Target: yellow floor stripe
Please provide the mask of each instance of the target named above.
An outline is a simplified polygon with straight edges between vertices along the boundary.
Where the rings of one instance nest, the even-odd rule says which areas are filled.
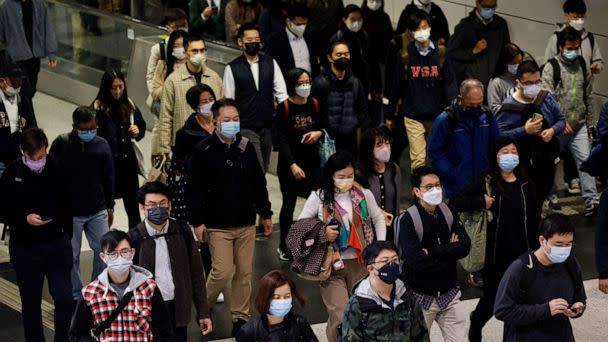
[[[21,313],[22,309],[20,297],[19,290],[17,286],[11,282],[3,278],[0,278],[0,302],[6,305],[12,309],[17,311]],[[43,324],[46,327],[51,330],[54,330],[54,305],[48,302],[43,299],[41,304]]]

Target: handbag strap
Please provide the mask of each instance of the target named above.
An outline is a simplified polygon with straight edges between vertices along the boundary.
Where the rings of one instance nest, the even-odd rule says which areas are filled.
[[[123,310],[130,301],[133,296],[133,291],[127,293],[122,297],[121,301],[118,306],[114,309],[108,318],[97,326],[93,331],[94,336],[98,337],[103,331],[110,327],[110,326],[117,317]]]

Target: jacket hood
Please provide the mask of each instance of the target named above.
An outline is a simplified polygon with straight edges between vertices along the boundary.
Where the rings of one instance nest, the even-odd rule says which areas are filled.
[[[556,23],[556,28],[554,32],[555,33],[561,32],[562,31],[568,26],[567,23]],[[581,38],[581,40],[583,40],[587,37],[588,33],[588,32],[584,27],[581,32],[580,30]]]
[[[380,306],[384,308],[390,309],[384,302],[376,292],[372,289],[369,275],[358,282],[354,287],[353,292],[356,296],[369,299],[373,301]],[[394,285],[395,287],[395,294],[394,303],[393,307],[396,307],[403,302],[402,297],[406,293],[406,288],[403,282],[399,279],[397,279]]]
[[[153,279],[153,274],[149,271],[139,266],[132,265],[130,271],[129,284],[125,291],[125,293],[132,291],[149,279]],[[102,271],[98,277],[99,282],[103,284],[105,288],[104,295],[105,297],[110,289],[110,285],[108,273],[108,267]]]

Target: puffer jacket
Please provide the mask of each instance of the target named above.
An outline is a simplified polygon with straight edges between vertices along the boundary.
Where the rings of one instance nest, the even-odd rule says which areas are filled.
[[[353,290],[354,294],[348,302],[344,311],[344,317],[342,322],[341,341],[345,342],[366,341],[396,341],[405,342],[430,341],[428,332],[421,307],[417,303],[411,291],[407,290],[401,280],[395,281],[395,296],[392,310],[372,288],[368,276],[357,284]]]
[[[240,329],[236,336],[236,342],[282,342],[286,341],[301,342],[317,342],[318,340],[307,320],[301,316],[288,313],[284,318],[283,322],[273,326],[270,326],[266,315],[252,319]]]

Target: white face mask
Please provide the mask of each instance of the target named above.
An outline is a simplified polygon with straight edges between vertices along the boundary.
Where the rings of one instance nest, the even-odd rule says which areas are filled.
[[[377,11],[382,5],[382,1],[374,0],[367,0],[367,7],[372,11]]]
[[[431,35],[431,30],[429,27],[428,29],[418,30],[414,32],[414,38],[417,42],[422,43],[423,43],[427,42]]]
[[[334,178],[334,185],[336,189],[340,192],[348,192],[352,187],[354,183],[354,178],[350,178],[338,179]]]
[[[356,33],[357,32],[361,30],[362,26],[362,21],[351,21],[353,22],[348,22],[346,25],[349,30]]]
[[[442,201],[443,200],[442,195],[443,192],[441,187],[434,187],[434,188],[426,192],[422,193],[422,200],[427,203],[431,205],[439,205]]]
[[[206,59],[206,54],[202,53],[198,53],[190,57],[190,61],[193,65],[197,67],[202,65],[205,63]]]
[[[373,154],[375,159],[381,162],[386,163],[390,160],[391,152],[390,146],[381,146],[383,147],[378,147],[374,148]]]
[[[569,25],[573,28],[578,31],[582,31],[584,27],[585,20],[582,18],[577,18],[579,19],[571,20],[569,21]]]
[[[185,49],[182,47],[177,47],[173,49],[172,56],[179,60],[183,60],[185,57]]]
[[[211,108],[212,108],[214,102],[210,102],[205,104],[199,105],[198,110],[197,112],[203,116],[207,118],[211,116],[212,114]]]
[[[295,91],[298,96],[306,98],[309,97],[311,90],[311,85],[309,84],[306,84],[298,86],[295,89]]]
[[[305,24],[300,25],[296,25],[292,22],[290,22],[289,30],[295,35],[298,37],[302,37],[304,35],[306,28],[307,25]]]

